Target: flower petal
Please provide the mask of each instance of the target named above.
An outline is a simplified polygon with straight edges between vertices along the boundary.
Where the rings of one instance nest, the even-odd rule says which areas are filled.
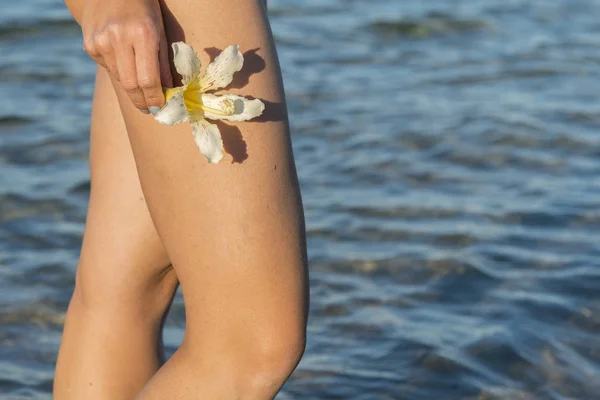
[[[191,124],[193,129],[194,140],[200,151],[207,159],[209,163],[217,163],[223,158],[223,144],[220,132],[217,126],[208,122],[201,118],[192,120]]]
[[[215,113],[211,113],[209,110],[205,110],[204,113],[205,118],[212,119],[216,119],[234,121],[245,121],[260,116],[263,112],[265,107],[263,102],[261,100],[257,99],[250,100],[243,97],[231,94],[227,94],[220,96],[209,94],[202,94],[202,102],[204,106],[219,110],[226,114],[232,112],[232,115],[223,115]]]
[[[224,50],[215,58],[213,62],[208,65],[200,81],[201,91],[214,90],[228,86],[232,82],[234,73],[242,69],[244,60],[243,56],[239,50],[239,46],[236,44],[228,47]]]
[[[184,122],[188,119],[188,113],[184,101],[184,87],[179,87],[181,88],[170,89],[166,92],[169,97],[166,101],[165,105],[156,113],[154,117],[156,121],[169,126]]]
[[[199,76],[201,68],[201,63],[194,49],[189,45],[182,41],[172,43],[172,47],[174,54],[174,64],[177,71],[182,77],[182,84],[187,85]]]

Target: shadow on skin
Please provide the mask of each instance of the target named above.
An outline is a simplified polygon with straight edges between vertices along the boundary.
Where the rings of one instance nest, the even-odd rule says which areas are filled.
[[[164,0],[159,0],[161,11],[163,18],[163,22],[168,45],[170,65],[171,73],[173,80],[174,87],[181,85],[181,77],[176,71],[172,62],[174,56],[171,43],[181,41],[185,41],[185,32],[167,5]]]
[[[218,120],[219,121],[214,121],[218,127],[222,135],[223,145],[225,151],[233,157],[232,163],[241,163],[248,158],[247,145],[242,136],[240,129],[236,126],[226,124],[222,121]],[[286,113],[286,107],[281,103],[276,103],[260,99],[265,105],[265,109],[260,117],[245,122],[267,122],[280,121],[284,120]],[[250,99],[255,99],[251,96],[246,97]]]
[[[232,163],[241,163],[248,158],[247,149],[247,145],[242,136],[240,129],[236,126],[226,124],[222,121],[218,120],[219,121],[214,121],[218,127],[221,133],[224,151],[232,156]]]
[[[262,115],[252,120],[254,122],[270,122],[285,121],[287,111],[286,106],[282,103],[277,103],[271,102],[261,99],[265,106],[265,108]],[[255,99],[251,95],[246,97],[250,99]]]
[[[233,158],[232,163],[242,163],[248,158],[247,145],[242,136],[240,129],[236,126],[229,125],[222,121],[214,121],[221,131],[224,149]],[[242,69],[235,74],[232,83],[226,89],[237,89],[245,87],[249,82],[251,76],[264,70],[266,66],[264,59],[257,53],[261,48],[254,48],[243,53],[244,59],[244,63]],[[247,122],[257,122],[280,121],[284,120],[286,110],[284,104],[270,102],[260,99],[265,105],[265,110],[261,116]],[[208,54],[211,63],[223,50],[213,47],[203,49]],[[250,99],[254,99],[256,97],[248,96],[244,96]]]

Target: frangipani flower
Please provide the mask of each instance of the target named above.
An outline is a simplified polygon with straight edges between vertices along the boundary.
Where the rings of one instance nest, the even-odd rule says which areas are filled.
[[[251,100],[232,94],[216,95],[205,92],[224,88],[232,82],[234,73],[241,70],[244,61],[243,56],[239,51],[238,45],[232,45],[223,50],[201,74],[201,64],[194,49],[184,42],[174,42],[172,46],[174,54],[174,64],[177,71],[182,77],[183,86],[165,89],[166,104],[156,113],[155,118],[160,123],[171,126],[189,120],[193,131],[194,140],[200,151],[210,163],[216,163],[223,158],[223,144],[220,132],[216,125],[210,123],[205,119],[236,121],[245,121],[260,116],[265,108],[263,102],[257,99]]]

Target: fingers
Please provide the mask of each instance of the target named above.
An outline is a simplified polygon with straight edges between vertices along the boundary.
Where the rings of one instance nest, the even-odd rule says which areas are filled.
[[[161,27],[157,27],[155,22],[138,20],[121,25],[110,25],[89,35],[84,35],[84,50],[100,65],[106,68],[121,85],[128,95],[135,107],[145,113],[151,112],[155,114],[165,103],[162,87],[172,87],[172,79],[169,62],[167,41]]]
[[[102,61],[98,63],[105,67],[114,78],[118,81],[119,77],[115,56],[112,44],[112,40],[108,34],[101,34],[94,38],[94,46],[99,54]]]
[[[100,65],[106,68],[108,68],[107,67],[102,56],[100,52],[96,46],[95,41],[93,38],[84,38],[84,43],[83,49],[87,52],[90,57]]]
[[[159,60],[159,43],[158,38],[149,36],[138,42],[135,47],[135,59],[137,71],[138,84],[143,94],[144,100],[150,112],[154,115],[163,106],[165,101],[161,83],[161,76]]]
[[[129,97],[135,107],[144,113],[148,113],[148,107],[142,90],[139,86],[136,64],[136,60],[133,47],[125,46],[119,46],[116,51],[116,57],[120,80],[122,87]]]

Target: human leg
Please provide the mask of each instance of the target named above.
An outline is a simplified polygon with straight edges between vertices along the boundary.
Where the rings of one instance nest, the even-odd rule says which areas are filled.
[[[100,67],[97,76],[92,115],[90,156],[91,178],[91,194],[81,255],[77,270],[75,290],[69,306],[57,365],[54,392],[54,400],[105,400],[132,399],[161,365],[160,331],[162,320],[170,302],[177,284],[177,279],[151,220],[140,186],[134,161],[118,102],[106,71]]]
[[[266,118],[257,122],[229,123],[233,128],[221,127],[226,145],[236,131],[240,133],[249,157],[237,163],[228,155],[218,164],[208,164],[195,146],[188,123],[167,128],[142,115],[132,106],[119,84],[115,84],[150,213],[181,282],[186,309],[187,327],[183,345],[152,379],[140,394],[139,399],[271,399],[295,367],[304,349],[307,302],[306,262],[303,219],[298,186],[291,148],[280,71],[263,4],[259,0],[196,1],[172,0],[167,2],[170,11],[183,29],[187,42],[197,49],[204,64],[209,60],[203,49],[215,47],[222,49],[237,42],[243,51],[252,50],[264,61],[264,69],[249,77],[246,87],[229,91],[264,99],[267,103]],[[245,75],[249,70],[243,69],[238,74]]]

